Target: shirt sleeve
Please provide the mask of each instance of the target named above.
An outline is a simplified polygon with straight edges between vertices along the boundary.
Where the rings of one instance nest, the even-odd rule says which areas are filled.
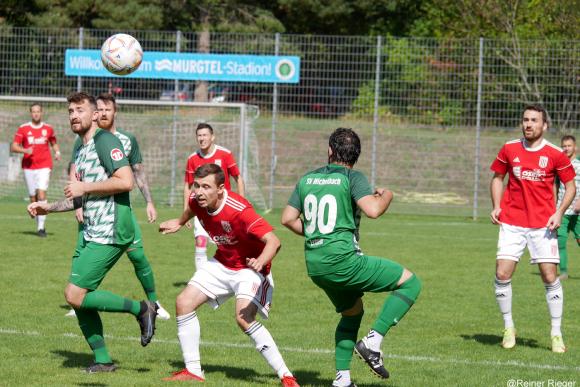
[[[20,127],[16,132],[13,139],[13,143],[17,143],[18,144],[23,145],[24,135],[20,129]]]
[[[142,157],[138,143],[135,136],[131,134],[129,137],[131,142],[131,151],[130,155],[126,155],[128,156],[130,165],[132,165],[139,164],[143,162]]]
[[[575,179],[576,174],[572,164],[569,159],[564,152],[561,152],[556,159],[555,166],[557,173],[557,178],[564,184],[571,180]]]
[[[240,172],[235,160],[233,156],[234,155],[230,153],[228,156],[226,164],[227,164],[227,169],[230,176],[235,177],[239,176]]]
[[[114,135],[107,132],[99,132],[95,137],[95,147],[101,163],[109,176],[113,175],[116,170],[124,166],[129,166],[128,160],[123,150],[122,142]]]
[[[364,174],[358,171],[353,171],[350,175],[350,182],[351,198],[356,202],[361,198],[369,195],[373,195],[373,190],[368,180]]]
[[[493,162],[490,168],[493,172],[503,175],[505,175],[508,171],[508,158],[506,154],[506,151],[505,144],[500,150],[496,158]]]
[[[54,129],[51,126],[50,128],[50,132],[49,137],[48,139],[49,143],[53,145],[57,143],[57,140]]]
[[[256,238],[260,239],[269,232],[273,231],[273,227],[263,218],[255,212],[255,210],[251,207],[246,207],[241,214],[240,217],[242,225],[246,228],[246,232]]]
[[[287,204],[302,212],[302,204],[300,198],[299,192],[299,188],[300,182],[296,184],[295,188],[290,197]]]
[[[187,160],[185,172],[184,180],[190,187],[193,183],[194,179],[194,168],[192,164],[193,164],[191,158]]]

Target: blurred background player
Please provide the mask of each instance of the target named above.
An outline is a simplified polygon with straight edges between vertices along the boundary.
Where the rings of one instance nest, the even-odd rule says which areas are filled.
[[[159,231],[165,234],[177,232],[195,215],[199,217],[218,247],[214,257],[199,267],[186,287],[178,296],[176,302],[176,317],[179,339],[186,368],[164,380],[204,381],[199,352],[200,338],[200,326],[196,311],[204,302],[216,308],[235,295],[235,312],[238,325],[254,342],[257,350],[277,373],[284,387],[299,387],[295,379],[287,367],[269,331],[255,319],[257,313],[267,319],[273,294],[273,282],[269,274],[272,260],[280,248],[280,242],[269,223],[256,213],[249,202],[239,195],[225,188],[225,174],[220,166],[213,164],[205,164],[194,171],[194,194],[190,196],[188,205],[179,219],[168,220],[160,225]]]
[[[379,218],[387,209],[394,195],[386,189],[380,187],[373,191],[366,177],[360,172],[353,169],[361,153],[360,138],[352,129],[338,128],[330,135],[327,165],[307,173],[298,182],[282,214],[282,224],[295,233],[305,237],[304,249],[308,274],[313,282],[324,291],[341,317],[335,331],[335,354],[336,376],[332,386],[356,387],[350,376],[350,363],[354,351],[370,368],[373,373],[385,379],[390,376],[383,364],[383,356],[380,348],[385,334],[402,319],[415,302],[421,290],[421,283],[417,276],[401,265],[391,260],[363,254],[359,247],[359,228],[361,211],[371,218]],[[365,292],[389,292],[393,293],[386,299],[368,335],[356,342],[364,311],[362,297]]]
[[[74,162],[77,179],[68,182],[64,190],[66,199],[53,203],[31,203],[28,207],[30,216],[45,215],[52,212],[70,211],[82,206],[84,218],[82,241],[77,245],[72,259],[70,276],[64,292],[67,303],[75,309],[79,326],[94,355],[94,363],[86,368],[86,373],[112,372],[116,369],[105,343],[103,327],[99,312],[127,313],[135,316],[140,326],[142,347],[148,345],[154,335],[157,305],[149,300],[138,302],[98,288],[106,275],[134,240],[134,218],[131,213],[129,194],[133,187],[133,175],[123,151],[121,142],[113,135],[97,127],[98,112],[95,97],[78,91],[67,98],[69,103],[68,112],[71,129],[82,141],[82,145],[75,151]]]
[[[150,191],[147,178],[143,164],[138,143],[134,135],[116,127],[115,122],[117,111],[116,99],[110,94],[102,94],[97,97],[97,106],[99,117],[97,120],[98,127],[107,131],[115,135],[121,142],[132,170],[134,179],[142,194],[147,204],[146,210],[149,223],[155,222],[157,214]],[[147,297],[151,301],[157,304],[157,308],[158,317],[164,320],[170,319],[170,315],[159,303],[155,285],[153,270],[144,252],[144,250],[141,230],[133,214],[134,227],[135,231],[135,238],[131,245],[127,250],[127,255],[134,267],[135,273],[140,282]],[[82,143],[78,138],[73,147],[73,157],[76,152]],[[77,212],[77,219],[82,223],[82,211],[80,208]],[[69,316],[74,316],[74,308],[66,315]],[[72,159],[71,164],[75,162]],[[80,210],[80,218],[78,213]]]
[[[29,195],[30,202],[46,202],[46,193],[49,183],[51,170],[53,165],[49,144],[55,154],[55,158],[58,162],[61,158],[61,155],[53,127],[41,121],[43,112],[41,104],[35,103],[30,106],[31,121],[20,126],[15,135],[10,149],[12,153],[23,153],[22,166],[23,172]],[[37,234],[41,237],[46,237],[45,224],[46,216],[41,215],[36,217],[37,223]]]
[[[240,174],[238,167],[231,151],[221,146],[215,144],[214,130],[208,123],[199,123],[196,129],[196,137],[199,148],[196,152],[190,155],[188,159],[185,173],[184,196],[184,210],[188,209],[188,203],[194,180],[194,174],[197,168],[205,164],[211,163],[216,164],[222,168],[225,176],[225,188],[231,191],[230,176],[236,181],[238,194],[244,197],[244,182]],[[207,250],[208,234],[203,228],[196,216],[194,222],[195,252],[195,259],[194,261],[196,268],[207,261]],[[191,225],[189,222],[185,225],[190,229]]]
[[[570,135],[566,135],[561,138],[561,146],[564,152],[569,159],[576,172],[575,185],[576,183],[576,195],[571,205],[566,210],[562,219],[561,225],[558,229],[558,245],[560,257],[560,279],[564,280],[568,279],[568,257],[567,246],[568,236],[571,231],[574,234],[577,244],[580,245],[580,224],[578,224],[578,219],[579,209],[575,209],[576,203],[580,204],[578,198],[580,195],[580,160],[577,159],[577,149],[575,136]],[[565,187],[563,183],[559,181],[557,186],[558,192],[558,198],[557,207],[560,207],[565,194]]]
[[[511,349],[516,345],[516,331],[512,316],[512,292],[511,279],[518,263],[527,245],[530,255],[530,263],[538,265],[546,293],[546,299],[551,320],[551,332],[552,352],[561,353],[566,351],[561,330],[563,307],[563,290],[556,271],[559,260],[558,243],[556,230],[561,224],[563,214],[570,205],[576,194],[575,181],[575,172],[569,159],[561,149],[544,139],[544,133],[548,130],[547,112],[541,105],[530,105],[525,107],[522,117],[522,126],[523,138],[510,141],[504,144],[490,168],[494,173],[490,185],[492,208],[490,216],[492,223],[499,225],[499,232],[496,261],[495,296],[504,320],[504,329],[502,343],[502,348]],[[556,175],[565,187],[560,205],[556,208],[554,197],[554,185]],[[503,180],[509,174],[507,186],[504,191]]]

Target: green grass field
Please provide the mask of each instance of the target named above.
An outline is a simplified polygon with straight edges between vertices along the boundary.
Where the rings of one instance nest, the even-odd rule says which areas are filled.
[[[580,382],[580,250],[570,243],[571,278],[564,283],[565,295],[564,338],[570,352],[560,355],[550,352],[549,321],[543,287],[535,266],[521,264],[514,278],[514,316],[519,335],[517,348],[508,351],[500,347],[502,320],[496,305],[492,287],[497,228],[484,219],[478,222],[456,217],[386,215],[377,221],[363,219],[361,244],[366,253],[395,259],[417,273],[423,281],[424,289],[417,303],[401,323],[388,334],[383,345],[386,365],[393,376],[386,382],[372,376],[359,359],[352,359],[352,379],[361,386],[557,386],[556,382],[571,382],[559,386],[579,386]],[[120,370],[112,374],[87,375],[80,371],[92,361],[92,354],[81,335],[76,319],[63,317],[67,310],[62,293],[69,273],[70,258],[75,244],[76,228],[72,213],[50,215],[47,221],[48,239],[39,239],[34,233],[36,224],[26,216],[24,202],[0,202],[1,289],[0,338],[0,385],[155,386],[164,385],[161,379],[182,366],[181,352],[177,341],[175,320],[158,322],[155,338],[147,348],[140,347],[138,325],[132,316],[102,313],[108,347]],[[306,275],[300,238],[279,227],[277,232],[284,245],[273,266],[276,289],[271,317],[265,324],[273,335],[287,363],[302,385],[329,386],[334,378],[334,331],[338,318],[322,291],[315,287]],[[233,316],[233,304],[231,300],[216,312],[205,306],[198,311],[202,335],[201,355],[208,386],[256,386],[279,385],[276,376],[236,325]],[[146,252],[154,268],[160,301],[174,314],[174,298],[193,273],[193,238],[191,232],[183,230],[177,235],[160,236],[156,226],[142,223]],[[129,297],[142,299],[143,293],[128,260],[123,257],[100,287]],[[366,334],[383,301],[384,295],[369,294],[364,297],[366,312],[360,334]],[[178,216],[178,209],[160,208],[160,220]],[[265,216],[276,227],[279,223],[279,211]],[[143,208],[136,208],[137,216],[142,222],[145,217]]]

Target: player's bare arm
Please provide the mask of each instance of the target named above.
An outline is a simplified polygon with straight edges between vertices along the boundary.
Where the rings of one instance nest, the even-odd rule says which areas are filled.
[[[188,206],[183,212],[180,217],[162,222],[159,227],[159,230],[163,235],[178,232],[185,224],[189,223],[189,220],[194,217],[194,213]]]
[[[301,215],[300,211],[295,208],[291,206],[287,205],[283,211],[281,219],[281,224],[296,234],[302,236],[304,235],[304,227],[303,222],[300,216]]]
[[[279,250],[281,246],[280,242],[276,235],[272,232],[267,232],[261,239],[265,244],[261,254],[256,258],[246,258],[246,262],[247,266],[257,272],[259,272],[269,263],[270,263]]]
[[[19,153],[31,155],[33,152],[32,146],[31,148],[25,148],[20,144],[16,142],[14,142],[11,144],[10,151],[13,153]]]
[[[237,175],[239,176],[233,176],[233,177],[236,182],[237,186],[237,190],[238,194],[245,197],[245,186],[243,178],[242,179],[241,175]]]
[[[78,197],[76,200],[68,199],[68,198],[53,203],[39,202],[35,202],[28,205],[27,209],[30,216],[34,217],[38,215],[46,215],[53,212],[64,212],[73,210],[74,208],[78,206],[77,201],[79,204],[83,202]]]
[[[503,181],[506,175],[503,174],[495,173],[491,180],[490,187],[490,192],[492,203],[492,210],[490,214],[490,219],[493,224],[500,224],[499,217],[502,210],[500,207],[503,190]]]
[[[119,193],[132,191],[133,183],[133,173],[129,166],[123,166],[115,171],[111,177],[105,181],[95,182],[69,181],[65,187],[64,191],[66,197],[70,199],[81,196],[88,193],[103,195],[113,195]]]
[[[554,230],[558,228],[561,224],[562,217],[566,210],[570,205],[574,199],[576,194],[576,189],[575,180],[573,179],[565,183],[565,190],[563,198],[559,208],[556,211],[548,220],[547,226],[550,230]]]
[[[361,198],[356,202],[358,206],[366,216],[372,219],[375,219],[379,217],[386,211],[390,204],[393,198],[392,192],[384,188],[377,188],[374,195],[368,195]]]
[[[56,143],[52,144],[51,144],[53,152],[54,152],[54,156],[56,161],[60,161],[61,159],[61,154],[59,145]]]
[[[157,212],[153,202],[152,196],[150,191],[147,176],[143,164],[139,163],[131,166],[134,176],[135,181],[141,192],[147,204],[147,208],[146,209],[149,223],[154,222],[157,218]]]

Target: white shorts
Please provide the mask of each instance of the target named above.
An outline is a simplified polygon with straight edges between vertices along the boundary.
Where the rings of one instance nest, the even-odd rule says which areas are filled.
[[[557,264],[560,262],[557,235],[557,231],[551,231],[547,228],[529,228],[514,226],[506,224],[501,224],[500,226],[498,242],[497,259],[504,259],[519,262],[520,257],[523,255],[526,245],[531,255],[530,264],[545,263],[553,263]]]
[[[36,195],[36,190],[47,191],[49,183],[51,170],[50,168],[43,168],[39,169],[23,169],[24,177],[28,191],[30,197]]]
[[[195,216],[194,219],[194,237],[196,238],[199,236],[204,236],[209,239],[211,240],[207,232],[203,227],[199,221],[197,216]]]
[[[258,311],[263,318],[267,319],[273,296],[274,283],[271,274],[265,277],[261,274],[250,269],[234,270],[229,269],[213,258],[211,258],[208,262],[199,268],[190,280],[188,284],[193,285],[209,297],[208,304],[216,309],[231,297],[235,295],[237,299],[241,298],[249,300],[258,307]]]

